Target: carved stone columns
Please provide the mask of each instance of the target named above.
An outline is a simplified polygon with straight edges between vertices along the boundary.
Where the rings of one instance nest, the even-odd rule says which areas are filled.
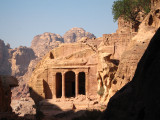
[[[75,81],[75,97],[77,97],[79,93],[79,84],[78,73],[76,73],[76,74],[75,78],[76,76]]]
[[[56,74],[54,74],[53,77],[53,99],[56,99],[56,86],[57,88],[56,83]]]
[[[88,78],[88,73],[86,73],[86,74],[85,87],[86,94],[86,98],[88,98],[89,89]]]
[[[62,73],[62,98],[65,98],[65,73]]]

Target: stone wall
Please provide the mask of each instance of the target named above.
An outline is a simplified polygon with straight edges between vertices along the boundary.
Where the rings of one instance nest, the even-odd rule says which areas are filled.
[[[131,32],[127,33],[119,33],[107,34],[103,34],[103,41],[105,46],[114,46],[114,52],[112,57],[115,59],[119,59],[120,61],[122,53],[125,51],[130,41],[130,40],[138,33],[134,32],[129,33]]]

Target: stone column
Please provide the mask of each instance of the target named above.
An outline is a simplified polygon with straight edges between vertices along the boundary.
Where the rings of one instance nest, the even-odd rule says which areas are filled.
[[[76,73],[76,77],[75,80],[76,78],[75,83],[75,96],[77,97],[79,93],[79,84],[78,73]]]
[[[65,98],[65,73],[62,73],[62,98]]]
[[[57,88],[56,83],[56,74],[54,74],[53,77],[53,99],[56,99],[56,86]]]
[[[84,73],[86,74],[85,87],[86,94],[86,98],[88,98],[89,89],[88,78],[88,73]]]

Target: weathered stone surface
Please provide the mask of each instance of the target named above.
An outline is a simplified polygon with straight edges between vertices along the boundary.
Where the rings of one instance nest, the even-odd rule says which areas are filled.
[[[100,95],[100,99],[99,103],[100,101],[103,105],[106,101],[107,97],[109,93],[110,87],[111,89],[111,84],[117,70],[118,66],[118,61],[114,60],[111,60],[110,57],[112,54],[108,53],[104,53],[100,52],[99,55],[98,59],[99,61],[98,60],[97,72],[98,88],[98,92],[96,92]]]
[[[10,52],[10,57],[11,61],[10,59],[12,66],[11,65],[12,70],[12,75],[16,77],[23,76],[27,71],[30,61],[36,58],[36,57],[32,49],[30,48],[25,47],[21,46],[19,48],[11,49],[10,48],[9,54]]]
[[[23,98],[21,97],[20,101],[19,98],[17,101],[16,99],[12,100],[11,104],[13,111],[17,114],[19,115],[17,116],[22,116],[22,117],[28,114],[29,115],[35,115],[36,113],[36,109],[33,107],[35,103],[34,102],[31,98],[27,97]]]
[[[91,39],[92,38],[96,38],[94,35],[94,34],[87,32],[82,28],[78,28],[77,27],[73,28],[66,32],[63,37],[64,38],[64,42],[67,43],[71,43],[76,42],[82,38],[83,37],[87,37]]]
[[[125,50],[126,52],[127,47],[131,40],[137,33],[135,32],[130,32],[128,33],[120,33],[104,34],[103,37],[103,41],[100,45],[101,47],[108,46],[112,46],[113,48],[113,52],[114,52],[112,56],[113,59],[119,59],[119,60],[121,59],[121,55],[122,55]]]
[[[159,40],[160,36],[160,28],[152,39],[149,45],[141,59],[139,63],[138,64],[135,74],[131,82],[130,82],[126,85],[111,98],[109,102],[108,106],[105,112],[104,111],[104,116],[100,119],[103,120],[153,120],[159,120],[160,118],[159,112],[160,108],[160,102],[159,104],[160,99],[160,95],[159,94],[160,90],[159,85],[159,71],[160,63],[159,65],[160,48],[159,50],[160,42]]]
[[[9,76],[0,76],[0,119],[3,118],[8,118],[12,117],[12,109],[10,105],[11,103],[11,95],[12,95],[11,91],[11,87],[13,87],[18,86],[18,82],[16,78]]]
[[[117,33],[121,34],[124,33],[129,33],[133,32],[132,25],[132,23],[125,20],[121,17],[119,17],[118,22],[118,28],[116,32]]]
[[[0,40],[0,74],[3,75],[10,75],[12,71],[11,70],[11,65],[9,61],[9,52],[8,52],[10,48],[9,45],[5,45],[3,40]]]
[[[44,33],[40,35],[35,36],[33,40],[32,41],[31,47],[34,51],[36,55],[36,56],[41,57],[43,56],[48,52],[54,48],[58,46],[60,46],[58,45],[64,42],[63,38],[59,35],[57,34],[51,33],[45,32],[47,33]]]
[[[30,61],[35,59],[36,57],[32,49],[27,47],[20,46],[19,48],[11,49],[9,50],[10,58],[11,67],[12,73],[10,74],[14,76],[18,79],[19,83],[19,86],[13,89],[12,88],[13,95],[12,95],[13,97],[11,98],[19,98],[23,96],[27,96],[25,95],[29,92],[28,90],[27,83],[26,85],[27,81],[24,80],[22,76],[27,72],[29,64],[30,64]]]
[[[109,95],[107,99],[107,101],[109,100],[112,95],[113,95],[126,84],[130,81],[131,81],[135,72],[135,70],[137,67],[138,62],[143,54],[150,41],[150,40],[155,33],[155,32],[159,25],[160,27],[159,20],[156,16],[155,13],[159,8],[156,8],[152,10],[151,11],[146,17],[142,23],[141,22],[140,28],[137,34],[131,40],[126,48],[126,49],[123,53],[121,57],[119,66],[114,79],[111,85],[111,87],[109,91]],[[150,18],[151,15],[153,18],[152,24],[149,24]]]

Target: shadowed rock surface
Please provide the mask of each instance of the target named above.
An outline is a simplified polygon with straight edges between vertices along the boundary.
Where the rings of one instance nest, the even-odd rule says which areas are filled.
[[[160,90],[159,83],[160,85],[159,76],[159,71],[160,65],[159,61],[160,57],[160,48],[159,50],[160,42],[159,40],[160,36],[160,30],[159,28],[155,35],[152,39],[148,47],[140,61],[137,67],[133,80],[126,85],[111,98],[109,102],[108,106],[104,113],[104,114],[101,119],[102,120],[159,120],[160,118],[160,113],[159,115],[160,107],[160,93],[159,95]]]
[[[9,119],[8,120],[15,118],[16,116],[12,111],[12,109],[10,105],[11,103],[11,98],[12,94],[11,92],[11,88],[14,87],[18,86],[18,82],[17,79],[11,76],[4,76],[0,75],[0,120],[7,119],[5,120]]]
[[[0,74],[3,75],[10,75],[12,71],[11,70],[11,65],[9,61],[9,51],[10,47],[8,43],[8,45],[5,45],[4,41],[0,39]]]

